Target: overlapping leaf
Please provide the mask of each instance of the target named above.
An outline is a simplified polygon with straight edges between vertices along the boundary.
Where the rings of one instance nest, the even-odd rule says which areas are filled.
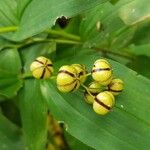
[[[150,122],[149,117],[150,113],[149,109],[150,105],[149,95],[150,81],[140,75],[138,75],[133,71],[120,64],[113,61],[110,61],[113,67],[114,73],[115,76],[123,79],[125,84],[125,90],[121,95],[116,98],[116,103],[115,107],[112,112],[105,116],[99,116],[94,113],[91,106],[85,103],[83,93],[77,92],[69,94],[63,94],[58,91],[56,87],[56,84],[50,81],[42,81],[41,86],[42,91],[45,98],[50,109],[59,121],[60,120],[65,121],[67,128],[67,132],[74,136],[81,141],[92,147],[96,149],[121,149],[129,149],[127,150],[142,149],[146,150],[149,148],[150,128]],[[79,55],[79,54],[74,57],[63,60],[57,63],[58,66],[62,65],[68,61],[71,63],[78,63],[85,64],[89,68],[91,67],[93,62],[98,58],[97,54],[90,54],[90,50],[89,52],[83,55]],[[82,60],[80,59],[82,56]]]
[[[120,9],[120,13],[119,14],[122,20],[128,25],[134,25],[140,22],[144,21],[149,20],[150,16],[150,5],[147,0],[142,0],[142,3],[141,0],[135,0],[133,1],[128,4],[124,6]]]
[[[0,95],[4,96],[8,98],[15,96],[20,88],[22,87],[21,72],[21,62],[20,57],[17,50],[15,49],[6,49],[2,51],[0,51],[0,83]]]
[[[128,29],[128,28],[123,22],[120,18],[118,14],[121,7],[133,0],[121,0],[123,1],[119,1],[116,5],[112,5],[112,4],[108,2],[102,5],[100,5],[92,9],[92,10],[85,14],[85,17],[81,23],[80,28],[80,33],[82,37],[86,42],[86,44],[85,45],[89,47],[93,46],[97,46],[105,48],[117,48],[123,47],[130,41],[133,36],[134,30],[136,29],[132,28]],[[123,40],[125,41],[121,42],[119,42]],[[124,36],[126,36],[125,40],[124,37]]]
[[[21,135],[21,130],[19,130],[19,128],[15,125],[12,123],[6,118],[1,114],[0,115],[0,123],[1,121],[0,126],[0,149],[3,150],[20,150],[20,149],[24,150],[25,148]]]
[[[43,98],[41,94],[40,89],[39,81],[37,80],[26,80],[24,87],[21,91],[19,95],[19,99],[21,115],[23,127],[24,135],[25,135],[25,139],[27,146],[30,150],[42,150],[45,148],[47,140],[47,107]]]
[[[73,0],[62,0],[61,2],[58,0],[53,0],[49,1],[45,0],[35,0],[31,1],[25,0],[23,2],[18,0],[18,12],[17,16],[19,19],[19,21],[18,26],[19,24],[19,29],[17,33],[7,35],[7,37],[8,39],[15,40],[19,41],[27,38],[37,34],[43,31],[48,28],[52,27],[54,25],[57,18],[62,16],[63,15],[68,17],[72,17],[77,15],[97,5],[107,1],[108,0],[98,0],[92,1],[94,0],[88,0],[90,1],[86,2],[83,0],[77,0],[79,1]],[[11,9],[10,5],[5,11],[6,13],[8,12],[6,11]],[[9,18],[11,18],[12,17],[8,14],[7,14]],[[5,20],[5,17],[2,13],[2,15]],[[11,24],[5,24],[5,26],[9,25]],[[3,8],[2,11],[4,11]],[[4,0],[7,1],[9,0]],[[4,35],[5,36],[6,38],[6,35]],[[1,5],[1,1],[0,3]],[[1,25],[1,21],[0,23]]]

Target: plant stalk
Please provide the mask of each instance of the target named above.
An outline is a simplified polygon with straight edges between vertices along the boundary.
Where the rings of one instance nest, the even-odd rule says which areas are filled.
[[[59,30],[61,31],[50,29],[45,31],[47,32],[46,33],[53,35],[60,36],[64,38],[65,38],[76,41],[80,41],[81,40],[80,36],[75,35]]]
[[[18,27],[16,26],[9,26],[7,27],[0,27],[0,33],[13,32],[18,30]]]

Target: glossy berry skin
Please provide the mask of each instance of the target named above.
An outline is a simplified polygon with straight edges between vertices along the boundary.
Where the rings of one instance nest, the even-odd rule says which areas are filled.
[[[122,92],[124,84],[122,80],[120,79],[113,79],[108,86],[108,91],[110,91],[114,96],[115,94],[115,96],[120,94],[120,92]]]
[[[57,85],[58,89],[62,92],[69,92],[74,91],[79,88],[80,84],[79,80],[77,78],[77,72],[75,68],[73,66],[65,65],[66,66],[62,66],[59,70],[57,77]]]
[[[92,69],[92,75],[93,79],[103,85],[108,85],[110,83],[112,76],[112,71],[111,66],[108,62],[107,60],[103,59],[98,59],[97,62],[96,60]]]
[[[87,93],[87,89],[84,94],[85,100],[87,103],[92,104],[93,104],[94,100],[97,95],[98,94],[103,91],[104,87],[102,85],[97,82],[94,82],[90,83],[88,88],[88,92]]]
[[[53,72],[53,68],[52,61],[49,59],[45,57],[41,56],[37,58],[36,57],[35,62],[34,60],[30,66],[30,71],[31,71],[33,76],[38,79],[45,79],[49,78],[52,74]]]
[[[115,100],[114,96],[109,92],[107,91],[103,92],[102,92],[98,94],[95,98],[93,105],[93,108],[96,113],[100,115],[104,115],[108,113],[112,108],[114,106]]]
[[[87,77],[85,76],[87,72],[86,67],[84,65],[78,64],[73,64],[70,66],[73,66],[76,70],[78,75],[77,76],[82,84],[83,83],[85,82]]]

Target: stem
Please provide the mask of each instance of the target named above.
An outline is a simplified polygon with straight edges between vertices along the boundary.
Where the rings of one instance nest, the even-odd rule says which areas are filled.
[[[32,73],[25,73],[23,74],[22,75],[23,80],[24,79],[33,78],[33,77]]]
[[[55,42],[61,44],[83,44],[80,42],[71,40],[61,39],[44,39],[38,38],[34,38],[33,41],[36,42]]]
[[[21,44],[15,45],[15,47],[20,48],[22,48],[29,45],[36,43],[42,43],[55,42],[61,44],[77,44],[78,45],[83,44],[81,42],[69,40],[61,39],[47,39],[37,38],[33,38],[35,39],[31,39],[24,44]]]
[[[49,78],[53,80],[54,78],[55,80],[57,76],[52,76]]]
[[[73,40],[78,41],[82,40],[81,39],[80,36],[75,35],[68,33],[65,32],[60,30],[59,31],[57,30],[50,29],[48,30],[44,31],[50,34],[59,36]]]
[[[86,74],[85,73],[84,77],[90,76],[92,74],[90,73]]]
[[[11,32],[19,30],[18,29],[18,27],[16,26],[10,26],[6,27],[0,27],[0,33]]]
[[[81,82],[81,85],[84,89],[85,87],[85,89],[88,93],[88,94],[94,98],[95,98],[89,91],[88,87],[87,87],[83,84]]]

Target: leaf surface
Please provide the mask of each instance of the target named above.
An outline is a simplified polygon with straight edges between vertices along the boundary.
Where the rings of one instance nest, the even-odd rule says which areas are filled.
[[[42,93],[45,98],[50,109],[58,120],[62,120],[66,123],[67,131],[68,132],[79,140],[91,147],[98,149],[101,147],[101,149],[110,149],[114,150],[119,149],[126,149],[130,150],[139,149],[143,149],[147,150],[150,146],[149,142],[150,134],[150,121],[149,117],[150,113],[149,109],[150,105],[149,92],[150,85],[150,81],[142,76],[137,74],[133,71],[122,65],[116,62],[109,60],[113,67],[115,77],[122,78],[125,84],[125,88],[121,95],[116,98],[116,104],[112,112],[105,116],[100,116],[94,113],[91,106],[85,103],[83,93],[81,92],[77,92],[66,94],[61,93],[56,89],[56,84],[51,81],[42,81],[41,86]],[[78,53],[75,57],[67,58],[56,63],[59,67],[68,61],[70,63],[78,63],[85,64],[89,70],[96,59],[101,58],[97,54],[92,51],[91,52],[87,50],[87,52],[82,55]]]

